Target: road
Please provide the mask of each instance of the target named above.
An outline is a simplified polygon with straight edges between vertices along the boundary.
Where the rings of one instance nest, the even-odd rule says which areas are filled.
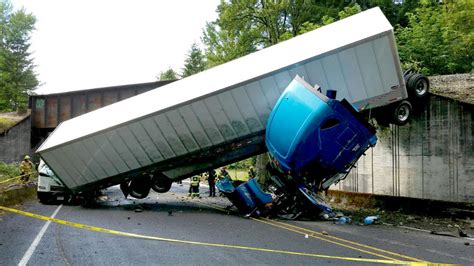
[[[180,186],[174,183],[170,192],[162,194],[152,193],[144,200],[125,200],[117,187],[108,188],[97,207],[87,209],[80,206],[64,205],[44,205],[31,201],[12,208],[28,213],[17,213],[5,210],[0,213],[0,265],[85,265],[176,264],[208,264],[212,265],[259,264],[291,265],[298,264],[325,265],[357,265],[403,263],[421,261],[474,265],[474,246],[464,246],[465,239],[432,235],[423,232],[382,225],[367,226],[349,225],[338,225],[328,221],[292,221],[245,218],[224,209],[229,203],[225,198],[210,198],[202,192],[202,199],[187,199],[187,184]],[[58,219],[51,222],[41,220],[53,215]],[[31,213],[42,216],[31,217]],[[208,190],[203,186],[201,192]]]

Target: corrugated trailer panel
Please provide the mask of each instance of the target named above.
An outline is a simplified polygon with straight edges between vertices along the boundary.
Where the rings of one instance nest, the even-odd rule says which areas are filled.
[[[144,169],[152,165],[169,164],[170,160],[186,160],[186,156],[192,156],[207,149],[234,142],[244,145],[252,145],[244,140],[263,135],[268,116],[280,94],[297,74],[311,83],[321,85],[323,90],[334,89],[338,91],[338,98],[346,98],[361,109],[384,105],[395,99],[406,97],[402,75],[393,39],[393,29],[381,12],[378,7],[255,53],[137,96],[62,123],[37,151],[61,179],[76,179],[65,182],[68,187],[73,189],[92,183],[98,183],[112,176]],[[69,159],[76,163],[70,167]],[[162,170],[172,170],[163,165]],[[261,136],[255,141],[262,141]]]

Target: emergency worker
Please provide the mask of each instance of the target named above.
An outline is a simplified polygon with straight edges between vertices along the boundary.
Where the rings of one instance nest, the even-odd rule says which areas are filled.
[[[191,177],[190,188],[190,192],[189,196],[194,197],[198,197],[200,196],[199,191],[199,189],[200,175],[196,175]]]
[[[207,179],[209,186],[209,197],[215,197],[215,185],[216,173],[214,169],[210,169],[206,174],[207,175]]]
[[[226,178],[231,179],[230,174],[227,172],[226,167],[222,167],[220,170],[220,172],[218,176],[218,179],[221,180]]]
[[[32,175],[34,167],[31,161],[30,162],[30,157],[29,155],[25,155],[25,156],[19,167],[20,171],[21,178],[20,179],[23,184],[29,183],[28,182],[29,180],[31,175]]]

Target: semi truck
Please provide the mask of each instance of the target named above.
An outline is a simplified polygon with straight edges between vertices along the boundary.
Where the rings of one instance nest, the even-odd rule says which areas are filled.
[[[119,184],[126,197],[145,198],[151,189],[160,192],[168,191],[172,183],[202,172],[266,152],[265,139],[284,127],[267,128],[270,115],[280,96],[296,76],[310,84],[318,84],[322,95],[330,91],[337,91],[337,101],[345,99],[356,111],[369,114],[383,108],[382,114],[390,117],[392,122],[403,124],[408,120],[411,109],[406,86],[398,56],[392,27],[379,8],[373,8],[302,35],[150,91],[63,122],[59,125],[38,149],[37,153],[67,190],[86,199],[93,197],[98,190]],[[273,158],[277,158],[279,149],[268,147]],[[286,110],[289,120],[293,111],[289,106]],[[289,170],[281,165],[283,171]]]

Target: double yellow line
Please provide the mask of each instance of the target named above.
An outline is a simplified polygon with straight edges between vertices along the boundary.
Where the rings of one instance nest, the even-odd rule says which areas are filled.
[[[388,260],[377,259],[359,258],[337,256],[293,251],[280,250],[245,246],[214,243],[210,243],[195,241],[191,241],[167,238],[155,236],[150,236],[114,230],[93,226],[72,222],[23,211],[6,207],[0,206],[0,210],[42,220],[49,221],[59,224],[76,228],[92,231],[120,236],[167,242],[185,244],[233,249],[281,254],[329,259],[349,261],[378,263],[389,264],[411,264],[413,262],[388,259]]]
[[[327,242],[364,253],[385,259],[382,263],[387,263],[388,260],[395,264],[403,264],[412,263],[428,264],[429,262],[412,257],[389,251],[363,244],[341,238],[325,234],[312,230],[294,225],[266,218],[249,218],[255,221],[290,231]],[[217,206],[203,203],[200,204],[223,211],[228,211]],[[374,260],[364,259],[364,261],[371,262],[379,262]]]

